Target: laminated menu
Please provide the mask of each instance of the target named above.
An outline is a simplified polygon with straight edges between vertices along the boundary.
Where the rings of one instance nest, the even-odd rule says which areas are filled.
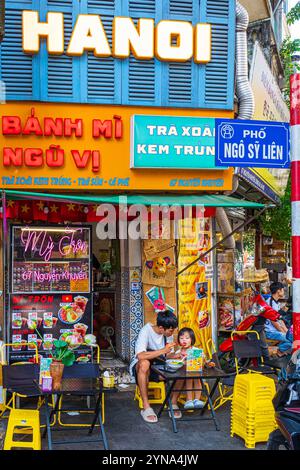
[[[41,385],[43,377],[44,378],[49,378],[51,377],[50,372],[50,366],[52,362],[52,358],[47,358],[41,357],[40,362],[40,369],[39,382]]]
[[[204,354],[203,349],[202,349],[194,347],[187,350],[187,355],[186,370],[189,372],[201,372],[203,368],[204,358]]]

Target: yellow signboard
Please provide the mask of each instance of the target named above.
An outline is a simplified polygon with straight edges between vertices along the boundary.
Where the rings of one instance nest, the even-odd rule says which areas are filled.
[[[135,114],[204,117],[232,117],[232,113],[220,111],[125,107],[39,103],[9,103],[1,107],[2,119],[0,134],[0,187],[10,189],[45,189],[54,190],[58,189],[100,191],[162,191],[222,191],[232,189],[232,170],[180,170],[130,169],[130,117]]]

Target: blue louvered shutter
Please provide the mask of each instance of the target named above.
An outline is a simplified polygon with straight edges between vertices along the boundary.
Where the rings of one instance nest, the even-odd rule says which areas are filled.
[[[198,83],[199,71],[199,65],[196,65],[191,58],[189,61],[179,63],[177,62],[164,63],[163,68],[163,82],[168,84],[163,93],[162,100],[162,104],[165,106],[192,107],[197,107],[199,101],[198,94],[198,90],[195,84]],[[199,21],[199,0],[166,0],[163,17],[173,20],[186,21],[195,24]]]
[[[40,56],[41,77],[46,77],[41,82],[41,99],[45,101],[62,102],[69,102],[80,101],[79,72],[79,68],[80,58],[75,57],[71,57],[65,54],[61,55],[48,55],[46,47],[46,41],[42,41]],[[41,2],[40,15],[40,21],[46,21],[46,15],[48,11],[55,12],[62,12],[64,15],[64,27],[65,51],[66,51],[78,13],[79,13],[78,6],[79,2],[76,0],[45,0]]]
[[[6,97],[7,101],[15,99],[22,100],[30,100],[34,99],[33,92],[33,80],[34,60],[32,55],[24,55],[22,48],[22,9],[32,9],[32,0],[23,1],[21,6],[14,0],[6,0],[5,15],[5,35],[4,40],[0,46],[0,79],[5,83]],[[37,93],[35,98],[38,99]]]
[[[235,29],[233,26],[235,23],[235,2],[232,0],[206,0],[206,21],[212,24],[212,61],[206,65],[205,76],[205,93],[203,106],[206,107],[226,109],[233,109],[234,89],[234,61]]]
[[[233,109],[234,87],[235,0],[23,0],[19,2],[14,0],[6,0],[6,36],[1,46],[0,69],[1,79],[5,82],[8,100],[37,100],[59,102],[81,102],[132,105],[227,109]],[[24,54],[22,48],[21,14],[23,9],[38,10],[41,21],[45,21],[47,11],[58,11],[64,13],[65,25],[65,47],[66,49],[78,14],[89,13],[100,15],[110,43],[112,39],[112,21],[114,16],[130,16],[135,22],[139,18],[153,18],[156,24],[163,19],[172,19],[191,21],[194,25],[200,22],[212,24],[212,61],[207,64],[195,64],[193,59],[184,63],[168,63],[157,60],[137,60],[132,55],[126,60],[110,58],[97,58],[90,52],[77,57],[47,55],[46,40],[41,38],[41,49],[39,54],[32,55]]]
[[[84,62],[84,68],[83,75],[86,82],[86,92],[85,101],[92,103],[120,104],[121,98],[121,64],[119,60],[112,57],[104,58],[95,57],[92,52],[88,52],[85,57]],[[120,2],[117,0],[84,0],[86,12],[90,14],[96,14],[101,16],[101,20],[111,48],[112,46],[112,26],[114,16],[118,16],[121,11]]]
[[[135,105],[161,106],[161,95],[162,81],[161,74],[162,66],[161,62],[154,58],[151,60],[138,60],[132,55],[127,59],[123,60],[122,67],[122,104]],[[123,16],[128,16],[133,19],[135,26],[139,18],[153,18],[156,24],[161,18],[161,4],[156,0],[124,0]]]

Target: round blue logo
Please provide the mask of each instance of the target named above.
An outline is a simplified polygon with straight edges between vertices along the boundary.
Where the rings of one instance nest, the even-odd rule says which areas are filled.
[[[234,130],[232,126],[228,124],[224,124],[221,129],[221,136],[225,139],[232,139],[234,135]]]

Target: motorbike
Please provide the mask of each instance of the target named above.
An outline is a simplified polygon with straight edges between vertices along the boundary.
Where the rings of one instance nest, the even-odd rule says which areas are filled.
[[[278,320],[280,318],[280,314],[277,312],[266,303],[260,294],[256,293],[255,294],[252,300],[252,304],[249,310],[249,313],[236,328],[236,331],[245,331],[250,330],[254,327],[257,322],[259,317],[262,317],[274,321]],[[219,359],[224,368],[228,372],[233,372],[235,369],[235,359],[233,349],[233,340],[239,339],[240,340],[248,340],[247,335],[241,336],[236,335],[233,339],[230,337],[224,340],[219,346],[219,354],[218,352]],[[250,360],[240,360],[240,365],[245,367],[249,364]]]
[[[275,417],[278,428],[270,434],[267,446],[267,450],[278,450],[282,447],[288,450],[300,450],[300,350],[297,350],[292,356],[286,369],[282,369],[280,375],[276,394],[273,400],[273,404],[275,409]]]

